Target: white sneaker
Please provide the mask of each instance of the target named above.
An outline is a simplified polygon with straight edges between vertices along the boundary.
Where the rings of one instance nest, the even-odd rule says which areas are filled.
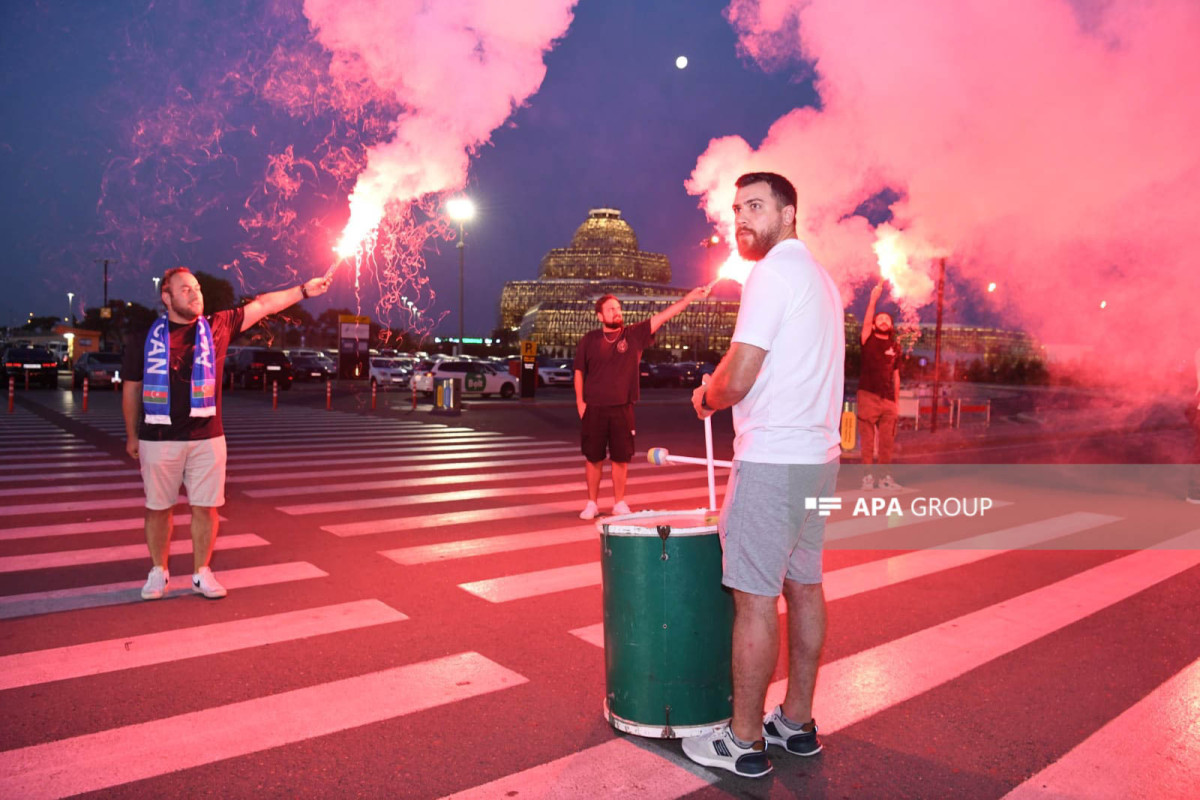
[[[874,490],[875,486],[875,480],[873,475],[869,474],[863,477],[861,489],[864,491]]]
[[[1187,496],[1185,499],[1187,503],[1200,505],[1200,497],[1195,497]]]
[[[880,489],[890,491],[898,491],[904,488],[894,480],[889,474],[880,481],[879,486]]]
[[[619,501],[613,505],[612,512],[613,515],[626,515],[632,513],[630,507],[623,501]]]
[[[805,757],[816,755],[822,748],[817,735],[817,727],[814,719],[800,728],[793,728],[784,720],[781,708],[778,706],[764,717],[763,731],[764,739],[769,745],[774,745],[784,748],[790,753]],[[804,730],[807,726],[811,730]]]
[[[206,567],[202,567],[199,571],[193,574],[192,579],[192,585],[193,591],[211,599],[217,599],[225,597],[227,593],[226,589],[217,581],[210,568]]]
[[[580,519],[587,520],[593,520],[598,514],[598,508],[596,503],[589,500],[583,511],[579,515]]]
[[[149,573],[147,580],[141,591],[141,597],[145,600],[154,600],[161,599],[167,591],[169,580],[169,573],[162,567],[155,566]]]
[[[684,754],[693,761],[704,766],[725,769],[743,777],[763,777],[772,771],[772,766],[766,755],[766,742],[760,739],[743,748],[734,741],[729,724],[712,733],[683,739],[682,746]]]

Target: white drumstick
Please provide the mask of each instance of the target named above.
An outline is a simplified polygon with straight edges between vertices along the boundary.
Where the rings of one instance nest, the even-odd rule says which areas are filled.
[[[715,480],[714,467],[712,426],[711,415],[704,418],[707,476],[709,500],[709,510],[716,511],[715,492]]]
[[[700,458],[673,455],[665,448],[658,447],[650,449],[647,453],[647,460],[654,465],[676,464],[694,464],[707,466],[709,460]],[[732,461],[715,460],[712,462],[715,467],[732,468]]]

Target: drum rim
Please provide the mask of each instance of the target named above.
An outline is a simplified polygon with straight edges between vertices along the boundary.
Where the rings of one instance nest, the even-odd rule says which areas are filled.
[[[612,727],[625,733],[656,739],[686,738],[710,734],[720,729],[730,722],[730,718],[724,718],[718,721],[699,725],[683,726],[671,726],[640,723],[620,717],[611,711],[606,697],[603,704],[603,709],[605,717]]]
[[[715,513],[706,508],[698,509],[646,510],[607,519],[596,523],[598,531],[603,535],[614,536],[637,536],[658,537],[657,530],[652,527],[636,524],[634,520],[651,516],[668,514],[683,515],[694,514],[706,517]],[[692,527],[676,527],[672,526],[670,536],[696,536],[717,534],[717,523],[712,524]]]

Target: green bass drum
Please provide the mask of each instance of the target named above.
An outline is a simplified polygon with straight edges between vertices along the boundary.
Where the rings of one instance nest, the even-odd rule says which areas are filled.
[[[722,586],[722,554],[715,515],[701,511],[648,511],[610,518],[599,523],[602,567],[606,684],[605,715],[611,725],[624,732],[655,738],[687,737],[712,732],[731,717],[731,645],[733,609],[732,595]]]

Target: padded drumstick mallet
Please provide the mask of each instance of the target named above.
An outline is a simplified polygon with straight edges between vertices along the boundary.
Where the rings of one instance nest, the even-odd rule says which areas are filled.
[[[707,466],[708,459],[673,455],[665,448],[658,447],[650,449],[647,453],[647,460],[651,463],[656,465],[679,464],[694,464]],[[732,468],[732,461],[713,460],[714,467]]]

